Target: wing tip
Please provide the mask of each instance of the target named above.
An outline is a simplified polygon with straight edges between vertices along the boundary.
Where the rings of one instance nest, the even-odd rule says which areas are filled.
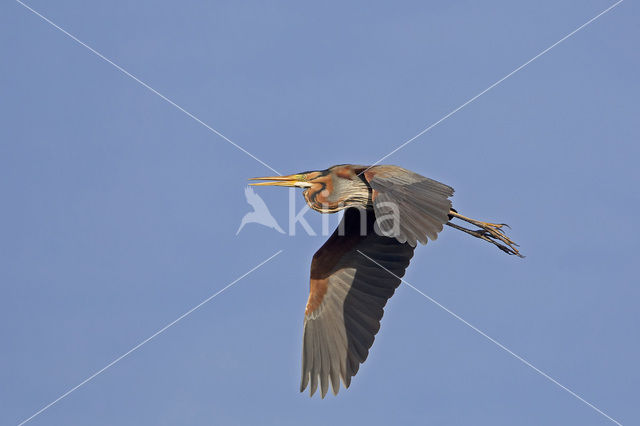
[[[300,393],[304,393],[309,386],[309,397],[312,398],[319,387],[320,390],[321,399],[324,399],[328,393],[329,388],[325,389],[319,386],[315,389],[309,385],[309,380],[303,380],[299,389]],[[342,383],[345,389],[349,388],[351,380],[351,377],[345,379],[344,375],[339,378],[335,383],[330,377],[331,384],[330,388],[333,395],[336,396],[339,394],[340,388],[341,379],[342,379]]]

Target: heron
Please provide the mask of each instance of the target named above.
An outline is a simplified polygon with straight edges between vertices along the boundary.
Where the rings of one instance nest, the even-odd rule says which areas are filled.
[[[334,396],[339,393],[341,380],[346,390],[368,355],[380,326],[386,303],[400,284],[418,243],[425,244],[430,240],[434,241],[446,225],[493,244],[507,254],[522,257],[515,243],[505,233],[506,224],[480,221],[463,215],[453,208],[450,198],[455,190],[451,187],[398,166],[388,165],[366,166],[342,164],[323,170],[302,172],[294,175],[251,178],[253,186],[278,186],[303,188],[304,199],[310,208],[321,213],[334,213],[345,209],[343,217],[335,231],[313,256],[310,271],[310,291],[306,306],[303,325],[302,372],[300,393],[308,387],[312,397],[319,387],[322,399],[327,393],[330,385]],[[473,225],[474,230],[452,222],[453,219]]]

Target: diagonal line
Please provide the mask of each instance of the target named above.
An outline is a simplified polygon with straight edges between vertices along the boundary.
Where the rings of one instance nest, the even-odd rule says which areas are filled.
[[[573,391],[560,383],[556,380],[541,370],[536,367],[528,361],[511,350],[470,323],[411,284],[402,278],[398,276],[359,250],[356,250],[362,255],[376,265],[404,283],[433,303],[473,330],[493,343],[541,375],[596,411],[617,425],[622,426],[622,424],[611,417]]]
[[[221,133],[167,97],[131,73],[73,35],[53,22],[49,19],[20,0],[15,1],[24,7],[57,29],[79,44],[87,49],[97,56],[111,65],[147,89],[161,98],[165,101],[188,116],[238,149],[277,174],[281,175],[278,171]]]
[[[149,337],[142,341],[132,348],[75,386],[67,391],[57,398],[18,424],[18,426],[22,426],[81,387],[135,351],[168,329],[189,315],[244,278],[280,254],[284,250],[280,250],[263,261],[224,287],[195,306],[159,330]]]
[[[527,61],[503,77],[444,116],[418,133],[384,156],[370,166],[360,174],[364,173],[370,168],[380,163],[421,136],[429,131],[471,103],[503,82],[557,46],[580,31],[611,10],[620,4],[625,0],[620,0],[615,3],[568,34]]]

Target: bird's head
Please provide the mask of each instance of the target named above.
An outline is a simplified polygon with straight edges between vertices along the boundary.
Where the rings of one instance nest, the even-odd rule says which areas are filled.
[[[337,165],[321,171],[311,171],[285,176],[279,176],[255,178],[249,179],[265,181],[250,184],[256,186],[283,186],[304,188],[303,194],[308,205],[313,209],[322,213],[333,213],[351,206],[369,207],[371,203],[371,188],[361,174],[366,168],[365,166],[345,165]]]

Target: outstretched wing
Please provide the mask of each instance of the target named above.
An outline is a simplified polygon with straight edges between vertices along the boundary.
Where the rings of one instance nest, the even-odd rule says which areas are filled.
[[[452,206],[451,202],[448,198],[452,196],[454,191],[451,187],[397,166],[374,166],[364,171],[364,176],[373,190],[372,197],[375,214],[378,219],[378,225],[386,235],[395,237],[399,242],[407,242],[414,248],[419,240],[424,245],[429,240],[437,240],[437,235],[449,220],[448,214]]]
[[[396,239],[377,235],[373,231],[374,218],[372,212],[350,208],[345,211],[343,219],[338,228],[322,247],[314,255],[311,267],[310,294],[305,312],[303,342],[301,393],[310,383],[310,395],[314,395],[319,383],[322,397],[326,395],[330,382],[334,394],[338,394],[341,378],[345,388],[349,387],[351,380],[367,357],[379,329],[384,306],[400,283],[399,277],[403,276],[415,249],[406,243],[400,243]],[[367,258],[364,254],[389,270],[384,270]]]

